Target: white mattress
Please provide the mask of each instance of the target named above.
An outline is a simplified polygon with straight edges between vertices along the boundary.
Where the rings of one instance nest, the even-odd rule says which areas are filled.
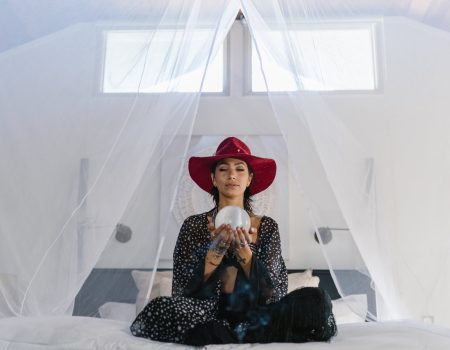
[[[161,343],[134,337],[130,333],[128,328],[129,324],[121,321],[84,317],[51,317],[29,318],[20,318],[0,319],[0,350],[57,349],[75,349],[80,350],[91,349],[185,349],[190,347],[176,344]],[[377,349],[387,350],[392,349],[400,350],[431,349],[450,350],[450,329],[424,324],[409,322],[382,322],[378,323],[359,323],[339,325],[338,334],[330,343],[314,343],[294,344],[290,343],[272,344],[210,345],[207,349],[286,349],[343,350],[362,349],[366,350]]]

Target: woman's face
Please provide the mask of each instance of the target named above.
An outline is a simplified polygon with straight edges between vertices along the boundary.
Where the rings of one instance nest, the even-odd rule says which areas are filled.
[[[251,182],[253,174],[250,174],[248,166],[245,161],[234,158],[224,158],[216,166],[214,174],[211,174],[213,183],[217,188],[220,194],[228,198],[244,197],[244,192]]]

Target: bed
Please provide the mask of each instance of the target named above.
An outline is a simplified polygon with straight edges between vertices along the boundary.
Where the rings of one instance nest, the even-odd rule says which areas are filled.
[[[10,320],[4,319],[0,320],[0,330],[1,334],[0,349],[16,350],[49,349],[75,349],[79,350],[98,349],[187,349],[191,347],[177,344],[161,343],[134,337],[130,334],[127,322],[89,317],[31,317],[29,318],[17,318]],[[341,350],[362,349],[368,350],[377,349],[390,350],[439,349],[446,350],[450,349],[450,330],[431,325],[408,322],[355,323],[340,325],[338,334],[330,343],[278,344],[241,344],[222,346],[207,345],[207,349],[262,349],[266,348],[287,349]]]
[[[131,336],[129,326],[139,308],[138,302],[140,289],[148,283],[150,271],[114,270],[98,269],[93,271],[80,292],[75,307],[74,316],[0,318],[0,350],[57,349],[186,349],[191,347],[182,345],[156,342]],[[396,322],[367,322],[348,307],[349,301],[344,302],[339,296],[328,270],[316,270],[313,275],[311,270],[304,271],[290,271],[289,280],[290,289],[320,283],[321,287],[327,290],[333,299],[333,307],[338,325],[338,334],[330,343],[278,344],[236,344],[224,346],[209,345],[207,349],[247,349],[251,348],[302,349],[326,349],[330,350],[365,349],[446,349],[450,349],[450,329],[434,325],[410,321]],[[113,276],[120,279],[128,287],[116,294],[101,295],[83,304],[79,302],[80,298],[98,283],[103,284],[111,280]],[[156,287],[162,288],[152,295],[165,294],[162,281],[170,276],[170,272],[165,271],[160,273]],[[365,305],[369,310],[372,305]]]

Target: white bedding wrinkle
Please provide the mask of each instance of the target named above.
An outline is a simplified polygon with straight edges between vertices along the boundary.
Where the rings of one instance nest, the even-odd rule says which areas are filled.
[[[85,317],[21,317],[0,319],[0,350],[30,350],[59,349],[64,350],[119,349],[135,350],[144,349],[193,349],[184,345],[151,341],[146,339],[133,337],[129,330],[129,323],[113,320]],[[407,321],[399,322],[359,323],[341,325],[338,329],[338,335],[329,343],[308,343],[298,344],[292,343],[209,345],[206,349],[268,349],[287,350],[291,349],[338,350],[351,350],[356,349],[375,350],[446,350],[450,349],[450,329],[437,326]]]

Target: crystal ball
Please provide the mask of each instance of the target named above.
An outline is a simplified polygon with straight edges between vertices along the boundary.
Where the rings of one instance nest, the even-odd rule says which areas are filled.
[[[223,224],[229,224],[232,228],[236,229],[238,227],[243,227],[249,232],[251,225],[250,217],[247,212],[243,209],[239,207],[235,206],[226,206],[220,210],[217,214],[215,220],[215,224],[214,222],[216,228]]]

